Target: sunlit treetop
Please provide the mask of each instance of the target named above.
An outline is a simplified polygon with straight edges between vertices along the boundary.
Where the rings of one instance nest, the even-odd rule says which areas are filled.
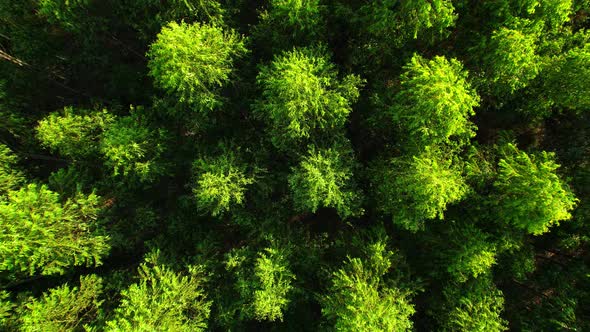
[[[569,15],[572,14],[574,0],[515,0],[494,0],[485,2],[486,9],[505,22],[517,18],[523,18],[545,22],[549,27],[553,29],[561,26],[569,20]]]
[[[464,179],[461,170],[457,165],[452,155],[433,148],[427,148],[421,154],[410,157],[399,157],[374,167],[372,174],[372,178],[378,209],[384,213],[392,216],[394,223],[408,230],[415,231],[421,230],[424,226],[424,221],[437,218],[442,220],[448,205],[461,201],[469,193],[469,188]]]
[[[72,331],[92,322],[97,318],[102,302],[100,298],[102,294],[102,279],[94,275],[89,275],[85,276],[81,276],[79,286],[71,286],[67,284],[51,289],[43,294],[39,299],[29,298],[23,305],[23,310],[21,331],[44,331],[49,332]]]
[[[352,151],[344,149],[325,149],[319,150],[312,147],[302,159],[299,165],[292,169],[292,173],[289,177],[289,183],[296,209],[301,212],[316,212],[318,208],[325,207],[335,208],[339,215],[343,218],[360,215],[363,211],[360,206],[361,194],[355,185],[353,175],[354,157]]]
[[[498,195],[493,199],[497,201],[500,219],[534,235],[538,235],[549,231],[549,227],[571,218],[571,212],[578,201],[566,183],[555,173],[559,166],[555,161],[555,155],[544,151],[538,154],[529,154],[519,150],[514,144],[508,144],[501,149],[502,157],[499,162],[498,176],[494,184]]]
[[[163,168],[161,163],[159,163],[159,158],[164,149],[161,139],[166,134],[161,130],[153,130],[140,124],[138,118],[132,115],[120,118],[110,126],[104,133],[100,145],[100,149],[106,160],[105,161],[106,166],[112,169],[113,175],[132,176],[136,176],[142,181],[148,182],[153,180],[163,172]]]
[[[496,264],[496,246],[489,235],[471,223],[467,222],[452,222],[447,232],[442,236],[443,246],[447,248],[437,252],[437,254],[442,256],[447,271],[457,282],[464,282],[471,278],[477,278],[478,276],[490,273],[493,265]]]
[[[96,220],[101,209],[99,197],[94,194],[87,195],[79,194],[63,203],[58,194],[49,190],[46,186],[30,184],[17,191],[10,191],[5,198],[0,196],[0,258],[0,271],[5,272],[16,278],[41,274],[45,275],[62,274],[74,266],[93,266],[100,265],[102,259],[110,249],[109,238],[103,234]]]
[[[367,31],[383,43],[387,42],[386,45],[396,47],[401,47],[407,42],[413,39],[418,39],[429,41],[433,41],[440,37],[444,36],[448,33],[448,29],[454,26],[457,16],[454,11],[454,7],[452,1],[444,0],[436,0],[432,1],[422,0],[407,1],[389,0],[372,1],[360,8],[361,18],[361,22],[367,27]]]
[[[500,332],[508,329],[506,320],[502,318],[502,312],[504,308],[504,299],[503,294],[493,283],[489,276],[483,276],[463,284],[449,283],[443,290],[445,301],[443,305],[445,312],[436,317],[440,322],[442,331],[483,331]]]
[[[221,101],[218,90],[229,82],[235,60],[240,56],[246,53],[242,37],[232,30],[224,29],[217,25],[196,23],[191,24],[171,22],[167,26],[163,27],[156,40],[150,47],[148,52],[150,75],[154,78],[155,84],[180,100],[195,106],[199,111],[209,111],[220,105]]]
[[[290,47],[294,45],[302,45],[306,42],[312,41],[320,36],[324,31],[322,16],[322,12],[324,9],[319,0],[271,0],[266,10],[261,13],[260,18],[260,22],[255,29],[254,36],[262,41],[266,42],[284,49],[288,45]]]
[[[499,95],[509,94],[527,86],[530,81],[536,77],[540,69],[540,57],[536,54],[537,46],[538,32],[533,28],[527,27],[528,23],[523,20],[511,25],[507,27],[502,27],[494,31],[485,50],[484,58],[486,73],[493,84],[491,91]]]
[[[543,73],[546,92],[548,96],[557,106],[581,112],[590,110],[590,78],[590,44],[584,48],[572,49],[565,54],[554,59],[547,69]]]
[[[105,110],[99,111],[76,110],[72,107],[67,107],[61,112],[56,112],[52,113],[40,121],[36,128],[37,134],[37,138],[41,141],[42,145],[49,147],[52,151],[58,152],[63,156],[77,159],[90,156],[98,151],[97,146],[103,131],[114,121],[115,117]]]
[[[257,252],[248,247],[236,248],[226,254],[226,269],[233,274],[236,280],[234,288],[239,294],[240,301],[238,307],[240,319],[254,319],[260,321],[283,321],[284,315],[292,300],[295,288],[293,284],[296,277],[291,270],[289,259],[289,249],[274,242],[269,246]]]
[[[351,110],[351,106],[359,97],[359,88],[362,84],[362,80],[356,75],[348,75],[339,80],[336,69],[322,49],[293,49],[275,57],[271,64],[263,67],[257,77],[257,82],[262,90],[262,99],[257,102],[256,109],[259,117],[269,123],[271,139],[274,145],[280,147],[288,147],[291,143],[331,133],[338,132],[343,126]]]
[[[360,258],[348,258],[344,263],[341,268],[332,274],[332,282],[325,295],[320,298],[322,309],[322,315],[334,324],[334,329],[338,331],[368,331],[372,332],[385,331],[408,331],[414,326],[410,317],[416,312],[409,299],[409,292],[394,286],[394,283],[387,280],[386,276],[392,265],[393,252],[387,250],[384,242],[369,243],[366,249],[366,257]]]
[[[230,150],[226,150],[220,155],[213,158],[207,157],[196,160],[193,164],[193,169],[195,181],[193,191],[199,207],[213,216],[218,216],[230,211],[237,206],[243,206],[248,186],[254,183],[254,177],[248,173],[246,168],[242,162],[238,158],[237,154]]]
[[[405,66],[401,78],[401,91],[396,95],[395,102],[391,109],[393,117],[408,134],[409,149],[421,149],[426,146],[449,143],[453,140],[460,142],[464,142],[475,135],[475,126],[468,118],[474,114],[474,108],[479,105],[479,97],[467,80],[467,73],[459,61],[438,56],[428,60],[415,54]]]
[[[146,261],[138,267],[139,280],[121,292],[121,303],[115,310],[112,319],[107,322],[105,330],[113,332],[124,331],[163,331],[196,332],[206,330],[210,311],[211,302],[207,300],[207,296],[204,289],[204,285],[207,279],[201,266],[187,266],[185,271],[177,272],[168,266],[158,262],[158,252],[152,252],[146,257]]]

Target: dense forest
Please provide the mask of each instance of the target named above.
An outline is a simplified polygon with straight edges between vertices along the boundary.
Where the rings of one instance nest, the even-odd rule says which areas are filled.
[[[22,331],[590,331],[590,0],[0,0],[0,331]]]

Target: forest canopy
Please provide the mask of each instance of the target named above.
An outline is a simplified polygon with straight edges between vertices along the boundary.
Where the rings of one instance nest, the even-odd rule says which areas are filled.
[[[590,331],[590,0],[166,0],[0,0],[0,331]]]

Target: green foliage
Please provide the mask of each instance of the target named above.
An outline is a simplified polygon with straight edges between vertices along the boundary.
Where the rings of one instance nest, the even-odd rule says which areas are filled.
[[[302,158],[300,163],[297,167],[292,169],[292,173],[289,177],[289,183],[296,209],[301,212],[310,211],[314,213],[321,207],[334,207],[342,218],[357,216],[363,213],[360,203],[361,196],[359,191],[355,188],[353,177],[353,168],[354,158],[351,150],[340,151],[336,149],[317,150],[311,146],[307,155]]]
[[[549,97],[557,106],[575,110],[579,112],[590,109],[590,102],[587,96],[590,95],[590,80],[587,79],[590,77],[590,46],[578,49],[573,49],[561,56],[553,60],[546,74],[545,89]]]
[[[235,59],[246,52],[242,38],[232,30],[223,30],[220,26],[197,23],[192,24],[171,22],[163,28],[155,42],[151,45],[148,53],[150,73],[157,85],[177,97],[180,101],[192,104],[200,110],[205,111],[211,110],[220,105],[221,101],[217,89],[228,83]]]
[[[286,18],[287,23],[294,26],[299,26],[299,29],[303,32],[307,30],[312,31],[314,26],[320,21],[319,10],[320,5],[318,0],[271,0],[270,5],[270,12],[277,16],[277,17]],[[280,25],[280,22],[276,23]]]
[[[287,249],[280,247],[275,243],[269,247],[265,248],[257,253],[254,259],[247,248],[235,249],[226,256],[226,269],[233,272],[236,278],[235,289],[240,295],[240,305],[236,308],[240,313],[240,319],[255,319],[259,321],[281,321],[291,301],[290,296],[294,289],[293,283],[295,276],[291,271],[288,260],[288,253]]]
[[[88,6],[91,2],[91,0],[38,0],[38,14],[43,17],[47,18],[50,23],[62,25],[66,30],[74,32],[81,32],[81,26],[84,21],[84,14]]]
[[[3,290],[1,291],[0,292],[0,329],[6,328],[9,323],[11,317],[11,313],[13,309],[14,305],[12,303],[9,298],[10,294]]]
[[[355,258],[348,258],[343,267],[332,274],[332,282],[325,296],[321,297],[322,309],[322,314],[331,321],[334,321],[334,331],[403,331],[412,330],[412,322],[410,317],[416,311],[409,301],[407,292],[394,286],[389,285],[386,276],[392,265],[393,252],[387,250],[385,242],[380,241],[368,245],[365,259]]]
[[[106,331],[206,331],[211,303],[207,299],[203,288],[206,278],[202,267],[196,266],[188,266],[185,273],[176,272],[167,266],[157,263],[157,253],[148,255],[145,262],[138,269],[140,280],[121,292],[122,299],[120,306],[116,309],[114,318],[107,322]]]
[[[67,284],[51,289],[38,299],[30,298],[23,305],[21,318],[21,331],[39,331],[50,332],[73,331],[80,331],[89,324],[97,317],[102,301],[100,298],[102,291],[102,279],[94,275],[80,276],[80,286],[72,288]]]
[[[563,330],[590,331],[590,203],[590,0],[0,0],[0,331],[330,331],[505,331],[546,331]],[[151,251],[144,263],[136,260]]]
[[[404,157],[398,157],[375,167],[373,171],[373,185],[375,189],[375,194],[379,210],[392,216],[395,223],[409,230],[416,231],[422,228],[424,220],[437,218],[444,219],[444,212],[449,204],[457,203],[466,196],[469,190],[460,170],[453,161],[454,157],[450,156],[439,150],[427,148],[420,154],[410,158]]]
[[[464,282],[471,278],[476,278],[481,275],[484,275],[490,272],[492,265],[496,264],[496,248],[489,235],[470,223],[462,223],[451,226],[450,234],[444,236],[445,246],[449,248],[446,252],[443,250],[447,270],[458,282]]]
[[[528,289],[529,295],[533,297],[535,305],[520,311],[507,312],[512,328],[529,331],[535,330],[550,331],[586,331],[590,326],[585,306],[590,290],[587,283],[590,277],[588,266],[576,260],[576,264],[568,264],[568,266],[551,265],[539,270],[529,278],[528,283],[534,285],[534,289]]]
[[[267,9],[260,14],[260,22],[256,27],[254,35],[257,39],[261,39],[273,45],[278,45],[282,46],[286,44],[290,46],[299,44],[303,41],[308,41],[313,40],[323,33],[322,13],[324,6],[320,5],[320,0],[271,0]]]
[[[467,81],[467,72],[463,70],[461,63],[454,59],[448,60],[444,57],[436,56],[431,60],[427,60],[418,55],[414,55],[409,63],[405,65],[401,78],[401,90],[396,96],[396,101],[391,109],[394,119],[408,132],[409,140],[420,148],[430,145],[449,143],[452,139],[467,140],[475,135],[475,126],[469,121],[469,117],[475,114],[473,108],[479,106],[479,97]]]
[[[419,38],[429,42],[432,42],[446,35],[450,27],[454,26],[457,16],[454,11],[454,7],[451,1],[445,0],[436,0],[432,1],[420,0],[413,1],[383,0],[371,1],[359,9],[362,14],[361,24],[366,27],[367,32],[383,44],[383,48],[392,46],[398,48],[402,46],[410,40]]]
[[[17,158],[7,146],[0,144],[0,195],[12,190],[16,189],[20,184],[24,182],[24,177],[21,172],[16,169]]]
[[[256,262],[254,269],[255,275],[259,282],[254,293],[253,303],[254,309],[254,317],[258,320],[267,320],[269,321],[282,320],[284,311],[290,302],[288,296],[293,287],[291,284],[295,277],[291,272],[284,252],[276,248],[265,248],[264,251],[259,253]]]
[[[502,292],[496,288],[489,278],[481,277],[464,284],[449,284],[443,291],[446,301],[444,305],[447,311],[442,317],[441,326],[443,331],[503,331],[507,330],[507,322],[500,316],[503,310],[504,300]]]
[[[15,137],[20,137],[25,130],[25,120],[22,115],[14,111],[12,106],[10,102],[7,97],[6,89],[6,81],[0,79],[0,135],[2,132],[6,132]],[[0,12],[2,9],[1,4],[0,6]]]
[[[502,158],[499,163],[499,172],[498,177],[494,184],[498,192],[495,198],[498,204],[499,214],[500,219],[528,232],[534,235],[538,235],[549,231],[550,226],[571,218],[571,210],[575,207],[577,200],[567,185],[556,173],[559,166],[554,159],[554,154],[545,152],[531,155],[519,150],[514,144],[507,144],[502,150]]]
[[[241,165],[236,155],[231,151],[226,151],[216,158],[202,158],[194,162],[193,167],[195,175],[195,184],[193,192],[197,200],[198,206],[202,209],[207,211],[213,216],[218,216],[230,211],[236,206],[240,206],[244,204],[247,187],[255,182],[254,177],[247,174],[246,166]]]
[[[0,197],[0,258],[0,271],[6,271],[12,276],[43,274],[47,275],[64,273],[68,269],[75,266],[95,266],[101,264],[101,260],[109,251],[108,236],[102,235],[100,229],[96,222],[97,216],[100,211],[100,198],[94,194],[87,195],[79,194],[75,197],[62,203],[58,194],[48,190],[46,186],[41,186],[30,184],[17,191],[10,191],[6,197]]]
[[[572,14],[573,0],[520,0],[514,1],[498,0],[486,1],[486,7],[496,16],[500,17],[505,21],[509,21],[516,18],[524,18],[545,23],[552,29],[556,29],[560,27],[569,20],[569,15]]]
[[[288,147],[293,141],[297,142],[305,138],[316,138],[321,135],[336,132],[342,128],[351,110],[351,106],[359,97],[359,88],[362,84],[362,80],[358,76],[352,75],[345,76],[342,80],[337,78],[337,71],[322,49],[295,49],[275,57],[271,65],[263,66],[257,77],[257,83],[261,87],[263,98],[255,105],[259,116],[269,124],[272,143],[276,146],[282,148]]]
[[[511,93],[527,86],[530,81],[536,77],[540,69],[540,59],[536,52],[537,47],[536,44],[538,38],[534,32],[522,27],[503,27],[493,32],[488,47],[485,51],[484,61],[490,81],[495,85],[491,89],[498,94]]]
[[[48,147],[64,156],[75,158],[87,157],[93,155],[97,152],[97,144],[103,131],[110,126],[115,118],[105,110],[99,111],[74,110],[74,107],[66,107],[61,114],[56,112],[51,114],[40,121],[36,129],[38,138],[44,146]]]
[[[547,22],[550,26],[556,28],[561,26],[566,23],[570,20],[569,16],[573,14],[573,4],[574,0],[562,0],[558,1],[546,0],[540,0],[540,10],[538,11],[543,20]]]
[[[163,174],[163,168],[158,159],[164,148],[161,142],[160,138],[164,136],[164,132],[160,130],[156,132],[145,126],[141,125],[136,117],[132,116],[129,116],[120,118],[106,129],[100,144],[101,153],[106,157],[106,165],[113,169],[113,175],[120,175],[124,176],[135,175],[142,181],[148,182],[153,180],[159,175]]]

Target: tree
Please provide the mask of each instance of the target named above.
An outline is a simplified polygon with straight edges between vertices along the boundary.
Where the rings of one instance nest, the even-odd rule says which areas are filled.
[[[486,277],[480,277],[463,284],[448,284],[443,291],[444,297],[446,302],[443,305],[446,312],[441,314],[439,318],[441,325],[443,331],[503,331],[507,330],[507,322],[500,316],[503,310],[504,300],[502,292],[496,288],[490,278]]]
[[[322,49],[310,49],[306,48],[292,50],[275,57],[271,65],[263,66],[257,77],[257,82],[262,90],[262,98],[256,105],[256,110],[260,118],[266,121],[269,127],[269,134],[274,145],[280,148],[288,148],[291,144],[299,142],[304,139],[317,138],[330,135],[341,130],[351,110],[351,106],[359,96],[359,89],[363,81],[356,75],[348,75],[341,79],[337,79],[337,72]]]
[[[6,90],[6,81],[0,79],[0,135],[4,136],[5,135],[7,136],[20,137],[25,130],[25,118],[20,114],[12,109],[11,102],[8,100]],[[0,10],[2,10],[1,6]]]
[[[62,274],[70,268],[76,266],[96,266],[101,264],[101,260],[109,251],[109,237],[102,234],[102,230],[97,222],[97,217],[100,210],[100,198],[94,194],[87,195],[81,194],[62,203],[58,194],[49,190],[43,185],[29,184],[17,191],[11,191],[4,197],[0,197],[0,258],[0,271],[8,272],[13,279],[23,276]]]
[[[254,273],[259,281],[259,285],[254,292],[254,297],[253,301],[254,307],[254,315],[257,320],[267,320],[269,321],[282,320],[284,310],[285,310],[290,302],[288,296],[294,287],[291,284],[295,277],[289,269],[288,262],[283,252],[276,248],[265,248],[264,251],[259,253],[256,262]]]
[[[240,313],[240,319],[255,319],[259,321],[282,321],[291,300],[290,298],[294,289],[293,283],[295,276],[291,271],[288,259],[288,249],[280,246],[276,243],[272,243],[269,247],[264,248],[254,255],[249,248],[241,248],[232,250],[226,257],[226,269],[234,274],[236,280],[234,287],[240,296],[240,300],[234,305],[234,309]]]
[[[158,0],[133,0],[133,1],[121,3],[115,1],[113,15],[119,20],[125,19],[125,23],[137,30],[142,40],[149,41],[153,41],[155,35],[161,31],[162,27],[172,22],[176,22],[183,20],[188,23],[193,22],[204,22],[222,24],[226,10],[226,6],[222,6],[221,2],[214,0],[169,0],[165,2]]]
[[[547,232],[550,226],[571,218],[571,211],[575,207],[577,200],[565,182],[557,175],[556,170],[560,167],[555,161],[554,154],[545,152],[530,155],[520,150],[513,144],[509,143],[501,149],[502,157],[498,164],[498,176],[494,184],[497,191],[494,201],[498,203],[498,214],[501,219],[534,235],[538,235]]]
[[[289,183],[296,209],[301,212],[310,211],[314,213],[321,207],[335,208],[342,218],[357,216],[363,213],[360,203],[361,196],[354,183],[353,174],[354,159],[352,150],[340,150],[336,148],[324,149],[317,149],[311,146],[307,155],[302,158],[298,166],[292,169],[292,173],[289,177]]]
[[[65,107],[61,114],[56,112],[51,114],[40,121],[36,128],[37,133],[37,137],[43,145],[48,147],[52,150],[60,153],[61,155],[76,159],[91,156],[98,152],[98,143],[103,132],[108,127],[114,122],[115,118],[105,110],[99,111],[76,110],[72,107]]]
[[[235,59],[246,53],[244,42],[240,36],[232,30],[224,30],[219,26],[212,24],[193,23],[193,24],[171,22],[163,28],[155,42],[151,45],[148,53],[150,73],[157,85],[177,97],[182,101],[193,105],[203,112],[212,110],[221,104],[218,89],[228,83]]]
[[[195,175],[195,184],[193,192],[197,200],[198,206],[202,209],[209,212],[213,216],[219,216],[226,212],[231,211],[232,207],[243,205],[245,200],[245,196],[248,186],[254,183],[254,177],[247,174],[247,169],[239,162],[237,155],[232,151],[228,150],[216,158],[202,158],[197,160],[193,163],[193,167]]]
[[[102,303],[103,302],[100,298],[102,291],[102,282],[101,278],[94,275],[80,276],[80,283],[79,287],[70,287],[67,283],[63,285],[45,292],[40,299],[30,298],[22,305],[20,318],[21,324],[20,331],[45,331],[49,332],[74,331],[85,329],[96,319]]]
[[[410,318],[416,310],[409,302],[407,292],[399,288],[390,286],[386,278],[386,274],[392,265],[393,252],[386,249],[384,242],[377,242],[369,245],[366,251],[366,258],[348,258],[340,269],[332,274],[332,282],[326,294],[321,297],[322,315],[334,323],[334,330],[341,331],[404,331],[411,330],[413,325]]]
[[[24,177],[22,173],[16,168],[17,158],[7,146],[0,144],[0,195],[8,192],[8,191],[16,189],[20,184],[24,182]]]
[[[546,77],[544,89],[549,97],[557,106],[573,110],[579,112],[590,109],[590,102],[587,97],[590,93],[590,83],[587,78],[590,74],[590,45],[583,48],[572,49],[563,55],[553,59],[547,70],[542,76]]]
[[[211,302],[207,300],[203,287],[206,279],[202,266],[188,266],[185,273],[176,272],[169,267],[158,263],[158,253],[152,253],[147,256],[145,261],[138,269],[140,280],[121,292],[122,299],[119,307],[115,310],[113,319],[107,322],[105,331],[203,331],[207,329],[207,321],[209,317]]]
[[[67,30],[73,32],[81,32],[87,20],[85,20],[85,15],[88,11],[88,5],[92,2],[89,0],[38,0],[38,15],[46,18],[51,24],[58,24],[62,26]]]
[[[325,6],[320,4],[320,0],[271,0],[268,5],[268,8],[260,13],[260,21],[253,32],[254,38],[260,41],[260,47],[271,46],[278,46],[279,49],[285,49],[294,46],[305,46],[316,40],[324,34],[325,30],[322,13],[325,9]]]
[[[514,19],[523,18],[539,22],[545,24],[551,29],[558,29],[569,20],[569,16],[572,12],[573,0],[561,0],[557,1],[547,0],[521,0],[515,1],[497,0],[487,2],[486,1],[485,8],[503,21],[498,23],[508,22]]]
[[[493,86],[491,88],[493,92],[499,95],[512,93],[527,86],[529,82],[535,78],[539,72],[540,68],[540,59],[536,52],[537,33],[532,28],[526,27],[526,21],[518,21],[514,26],[503,27],[493,32],[488,45],[485,49],[484,59],[486,71]]]
[[[12,311],[14,306],[10,300],[9,298],[11,294],[6,291],[2,290],[1,292],[0,290],[0,328],[4,329],[8,329],[8,324],[10,323]]]
[[[493,243],[491,236],[480,229],[471,223],[464,222],[460,223],[452,221],[446,231],[438,238],[440,249],[436,251],[435,255],[441,258],[440,264],[457,282],[466,282],[471,278],[475,278],[490,273],[492,266],[497,263],[496,260],[497,251],[495,243]]]
[[[102,137],[100,144],[100,150],[106,159],[105,164],[109,167],[113,169],[113,175],[117,175],[128,176],[135,175],[142,181],[148,182],[153,180],[164,172],[163,164],[159,161],[160,154],[164,151],[164,147],[161,141],[165,134],[163,130],[154,131],[149,128],[138,123],[139,119],[134,115],[120,118],[106,129]]]
[[[408,134],[409,146],[415,145],[419,150],[425,146],[449,143],[453,140],[466,141],[475,135],[475,126],[469,121],[469,117],[474,115],[474,108],[479,105],[479,97],[467,81],[467,72],[463,70],[461,63],[454,59],[448,60],[443,57],[437,56],[429,60],[415,54],[410,61],[404,67],[404,71],[401,76],[401,89],[395,97],[395,103],[391,108],[391,112],[395,121],[399,123]]]
[[[366,27],[368,33],[382,45],[380,49],[387,52],[386,45],[401,48],[406,42],[420,38],[428,42],[432,42],[448,34],[448,29],[454,26],[457,16],[454,11],[454,7],[451,1],[443,0],[428,1],[422,0],[415,1],[379,0],[370,2],[360,8],[362,26]]]
[[[466,196],[469,189],[453,156],[448,156],[444,151],[428,148],[420,154],[412,157],[399,157],[373,167],[372,181],[378,209],[384,213],[392,215],[393,222],[409,230],[416,231],[422,228],[425,220],[438,218],[444,220],[444,212],[448,205],[458,202]]]

